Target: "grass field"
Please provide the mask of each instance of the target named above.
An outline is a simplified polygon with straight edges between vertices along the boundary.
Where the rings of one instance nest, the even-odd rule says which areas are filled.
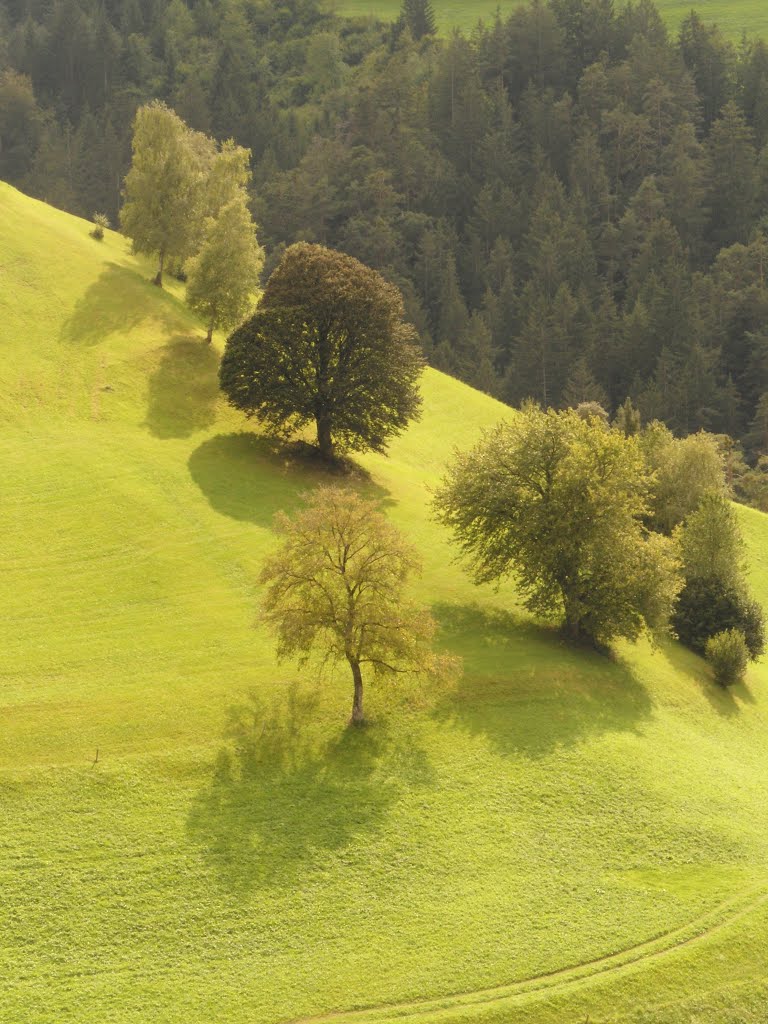
[[[728,37],[738,42],[744,32],[752,36],[768,36],[768,4],[763,0],[688,0],[656,0],[656,5],[674,32],[683,20],[694,8],[705,21],[717,23]],[[445,32],[457,26],[469,32],[480,19],[487,22],[493,18],[497,9],[505,15],[519,6],[521,0],[473,0],[463,3],[458,0],[432,0],[440,30]],[[400,0],[329,0],[333,8],[344,14],[359,16],[373,15],[393,21],[398,15],[401,5]]]
[[[3,600],[0,640],[0,1017],[3,1024],[273,1024],[290,1021],[563,1024],[765,1024],[768,1001],[768,719],[767,670],[758,665],[732,694],[715,689],[702,662],[677,647],[620,649],[614,660],[571,653],[521,613],[511,590],[476,590],[452,562],[444,535],[429,519],[424,502],[453,444],[465,444],[505,412],[500,405],[433,371],[425,377],[425,417],[383,457],[362,460],[395,522],[417,541],[426,564],[418,592],[441,621],[441,644],[465,656],[464,677],[449,691],[408,686],[368,692],[369,728],[351,733],[345,726],[351,696],[345,676],[317,685],[313,672],[275,665],[271,643],[256,621],[256,577],[276,509],[295,507],[315,481],[223,405],[216,391],[217,355],[174,293],[158,293],[119,235],[91,241],[87,225],[0,185],[0,362]],[[768,600],[768,519],[745,510],[755,589]]]

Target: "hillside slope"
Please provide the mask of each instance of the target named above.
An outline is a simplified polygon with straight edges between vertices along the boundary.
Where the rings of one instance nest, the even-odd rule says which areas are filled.
[[[683,20],[694,9],[706,23],[717,23],[725,36],[738,43],[745,31],[750,37],[765,37],[768,33],[768,10],[763,0],[698,0],[694,3],[683,0],[655,0],[656,5],[672,32],[676,32]],[[497,9],[506,17],[520,5],[520,0],[470,0],[432,0],[439,29],[443,33],[457,26],[468,32],[482,19],[487,23],[493,20]],[[355,16],[371,15],[395,21],[401,8],[401,0],[329,0],[329,6],[343,14]],[[617,9],[625,5],[616,4]]]
[[[102,245],[88,238],[88,225],[0,185],[0,362],[3,597],[0,640],[0,1022],[267,1024],[293,1020],[567,1022],[654,1024],[765,1022],[768,901],[768,672],[760,665],[730,694],[716,690],[700,660],[676,647],[621,649],[614,661],[571,653],[519,611],[512,590],[477,590],[466,580],[425,506],[453,444],[466,445],[505,412],[497,403],[435,372],[424,379],[425,415],[384,457],[362,459],[391,516],[418,544],[426,565],[418,595],[435,608],[443,644],[465,656],[465,675],[452,692],[369,688],[370,728],[352,734],[346,727],[350,684],[275,664],[270,640],[255,622],[257,567],[272,542],[270,518],[317,482],[221,403],[216,386],[217,355],[177,296],[149,285],[150,269],[112,232]],[[745,510],[756,590],[768,600],[768,519]]]

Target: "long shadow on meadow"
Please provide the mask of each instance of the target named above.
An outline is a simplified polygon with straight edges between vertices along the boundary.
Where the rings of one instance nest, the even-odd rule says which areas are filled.
[[[175,337],[162,349],[159,363],[149,380],[146,426],[154,436],[162,439],[187,437],[197,431],[208,428],[215,422],[219,391],[217,375],[219,358],[215,350],[201,338],[187,337]]]
[[[240,433],[221,434],[203,442],[189,457],[188,466],[191,476],[215,511],[232,518],[266,527],[270,527],[274,514],[279,510],[291,511],[300,505],[300,493],[308,487],[310,481],[289,472],[290,464],[280,442],[245,431]]]
[[[302,504],[301,495],[319,484],[344,483],[357,487],[366,495],[391,504],[388,491],[374,483],[365,471],[351,463],[337,471],[330,471],[313,459],[311,446],[301,443],[287,444],[265,436],[245,431],[218,435],[202,443],[189,457],[188,466],[191,476],[214,509],[221,514],[265,527],[271,526],[274,513],[280,510],[290,513]]]
[[[680,644],[669,641],[664,644],[662,649],[664,655],[679,674],[689,678],[701,691],[713,709],[722,717],[729,718],[739,714],[742,704],[755,704],[755,698],[743,682],[730,687],[723,687],[715,682],[711,669],[703,659]]]
[[[649,694],[624,663],[615,658],[588,651],[573,651],[563,642],[555,629],[542,627],[504,611],[485,608],[476,604],[460,605],[438,603],[432,609],[440,628],[440,641],[450,652],[462,655],[464,672],[459,683],[436,707],[437,718],[487,737],[500,752],[541,758],[557,748],[571,746],[592,735],[610,731],[636,731],[653,710]]]
[[[97,279],[78,300],[72,313],[62,326],[59,339],[66,344],[86,346],[96,345],[112,334],[128,332],[150,318],[157,322],[161,331],[170,330],[179,325],[181,319],[178,307],[173,298],[155,287],[135,272],[110,262]]]
[[[404,787],[428,784],[432,775],[425,756],[411,734],[391,732],[384,724],[356,730],[336,724],[330,729],[320,713],[318,695],[293,687],[279,706],[270,706],[254,694],[247,706],[232,709],[223,747],[218,757],[209,783],[195,800],[188,819],[189,836],[201,848],[223,882],[233,890],[265,886],[291,886],[365,834],[375,831]]]

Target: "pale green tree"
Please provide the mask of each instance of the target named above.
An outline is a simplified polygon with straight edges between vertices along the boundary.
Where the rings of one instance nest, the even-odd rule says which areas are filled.
[[[247,204],[245,191],[241,189],[219,212],[218,216],[207,218],[201,247],[198,252],[187,261],[187,303],[207,323],[207,342],[211,342],[213,331],[218,328],[232,328],[243,320],[254,304],[264,257]]]
[[[161,102],[154,101],[139,108],[134,119],[132,147],[132,164],[125,180],[124,195],[125,201],[119,217],[123,231],[132,241],[135,252],[158,257],[158,269],[153,283],[162,287],[163,272],[169,262],[180,267],[192,251],[199,229],[202,189],[211,155],[211,143],[198,133],[192,133],[178,116]]]
[[[207,171],[203,200],[205,217],[214,217],[247,186],[251,178],[250,163],[251,151],[238,145],[231,140],[225,140],[212,155]]]
[[[713,670],[715,681],[722,686],[729,686],[743,681],[747,669],[749,658],[749,651],[744,633],[738,629],[729,629],[720,632],[708,639],[705,646],[705,655]]]
[[[704,495],[698,506],[675,532],[679,547],[685,579],[715,579],[725,586],[743,586],[746,570],[746,550],[739,526],[735,508],[723,493],[711,492]]]
[[[654,480],[650,504],[651,508],[649,523],[653,528],[668,535],[698,507],[704,496],[711,492],[726,494],[726,485],[723,454],[716,435],[701,432],[677,439],[666,426],[658,421],[653,421],[639,433],[638,438]]]
[[[276,528],[283,542],[264,564],[259,581],[267,588],[263,600],[264,621],[276,632],[278,658],[295,658],[304,663],[313,653],[325,661],[347,663],[353,679],[352,725],[364,722],[363,703],[364,672],[375,678],[391,679],[408,672],[433,672],[443,663],[430,650],[436,625],[428,612],[406,598],[406,585],[420,569],[416,552],[381,512],[378,504],[342,487],[324,486],[309,494],[305,509],[290,517],[281,512],[276,518]]]
[[[593,417],[583,419],[573,410],[558,412],[528,406],[510,422],[501,423],[468,452],[457,454],[435,496],[434,505],[439,521],[451,529],[477,583],[496,582],[513,575],[527,608],[536,615],[563,619],[566,636],[572,641],[604,644],[620,636],[634,641],[646,627],[655,632],[666,628],[680,584],[674,546],[668,538],[645,531],[649,479],[638,443]]]

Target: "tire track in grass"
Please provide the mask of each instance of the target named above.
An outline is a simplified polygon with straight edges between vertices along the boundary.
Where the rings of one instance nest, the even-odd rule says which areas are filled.
[[[703,941],[736,923],[768,903],[768,891],[761,885],[751,887],[723,902],[691,922],[632,947],[580,964],[541,974],[509,984],[439,997],[327,1013],[295,1019],[288,1024],[382,1024],[392,1021],[407,1020],[429,1015],[430,1019],[449,1016],[456,1011],[475,1008],[498,1007],[524,1001],[527,996],[552,993],[607,975],[623,974],[644,963],[656,960]]]

